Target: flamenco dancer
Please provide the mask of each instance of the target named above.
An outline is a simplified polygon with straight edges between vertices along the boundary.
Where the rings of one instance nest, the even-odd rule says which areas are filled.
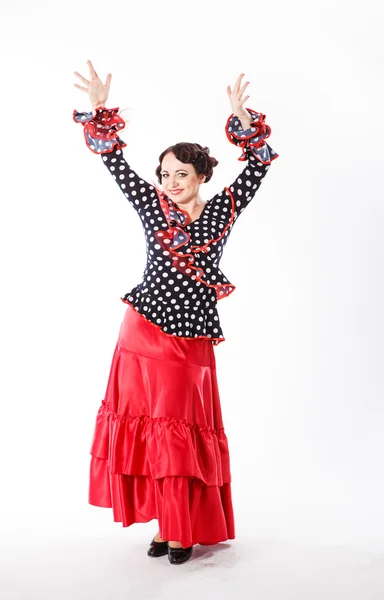
[[[90,454],[89,504],[112,509],[114,521],[125,527],[157,518],[159,529],[146,551],[149,557],[168,555],[170,564],[182,564],[190,558],[195,544],[210,545],[235,538],[234,517],[232,502],[229,447],[223,423],[217,379],[214,347],[224,341],[216,303],[232,293],[235,287],[219,268],[223,250],[235,223],[255,195],[277,154],[266,141],[271,132],[264,115],[243,106],[249,97],[243,95],[249,82],[242,84],[243,73],[227,91],[232,110],[225,126],[227,139],[241,149],[242,170],[233,182],[205,202],[200,196],[200,186],[210,180],[218,161],[210,155],[209,148],[196,143],[179,142],[161,152],[156,170],[157,183],[144,181],[131,167],[123,150],[127,145],[118,135],[125,125],[118,108],[106,108],[112,75],[108,74],[104,85],[88,60],[89,80],[75,72],[83,85],[73,84],[89,96],[93,111],[85,112],[72,111],[74,122],[82,124],[86,144],[93,153],[98,154],[129,203],[139,216],[145,234],[147,258],[141,282],[120,298],[127,305],[113,355],[105,396],[98,410]]]

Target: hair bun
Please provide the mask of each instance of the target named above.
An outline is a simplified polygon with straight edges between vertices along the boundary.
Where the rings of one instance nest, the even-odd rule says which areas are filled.
[[[159,157],[159,165],[156,170],[156,174],[158,178],[159,183],[162,183],[161,172],[161,167],[162,161],[165,155],[170,152],[175,154],[176,158],[185,164],[189,163],[193,165],[197,174],[205,174],[205,182],[207,182],[211,179],[213,172],[213,168],[218,165],[218,161],[209,154],[210,150],[209,147],[205,146],[204,147],[197,143],[180,142],[164,150]]]

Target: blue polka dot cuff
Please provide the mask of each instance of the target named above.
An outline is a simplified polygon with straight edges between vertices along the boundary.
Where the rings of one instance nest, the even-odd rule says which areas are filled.
[[[228,119],[225,127],[226,135],[230,142],[242,148],[242,155],[237,159],[243,161],[248,160],[249,151],[264,164],[269,164],[279,156],[265,141],[271,134],[271,127],[265,123],[266,115],[259,113],[247,108],[246,109],[252,117],[252,121],[249,128],[244,130],[241,124],[240,118],[233,114]]]

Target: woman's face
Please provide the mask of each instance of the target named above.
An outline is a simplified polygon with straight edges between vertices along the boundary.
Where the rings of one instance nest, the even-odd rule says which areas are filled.
[[[161,169],[162,186],[165,194],[171,198],[175,203],[180,204],[186,203],[199,194],[199,186],[205,179],[205,175],[197,175],[193,164],[189,163],[185,164],[178,160],[174,154],[170,152],[165,155],[162,162]]]

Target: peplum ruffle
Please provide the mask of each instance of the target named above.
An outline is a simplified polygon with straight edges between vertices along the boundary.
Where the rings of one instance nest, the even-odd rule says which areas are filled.
[[[204,303],[200,303],[200,310],[194,310],[186,323],[187,328],[186,332],[188,336],[183,337],[176,326],[172,327],[175,323],[173,316],[167,309],[167,305],[164,302],[164,310],[158,313],[158,317],[161,321],[161,330],[165,335],[175,337],[173,332],[177,332],[177,337],[181,337],[181,339],[208,339],[216,345],[225,340],[219,322],[219,317],[218,310],[216,305],[211,308],[211,312],[206,312]],[[125,303],[131,305],[138,313],[142,318],[146,319],[154,326],[160,328],[160,323],[154,322],[147,318],[150,313],[151,302],[155,300],[159,304],[160,301],[156,297],[142,291],[140,284],[120,299]],[[182,303],[180,299],[181,312],[190,310],[190,306]],[[222,337],[218,337],[221,333]]]

